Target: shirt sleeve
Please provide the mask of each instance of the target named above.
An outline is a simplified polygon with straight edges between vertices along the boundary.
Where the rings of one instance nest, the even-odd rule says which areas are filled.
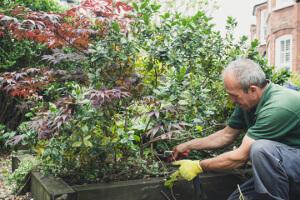
[[[233,112],[228,121],[227,125],[232,128],[237,129],[243,129],[247,128],[246,123],[244,117],[243,111],[242,110],[239,106],[235,106],[235,108]]]
[[[273,108],[271,109],[265,110],[258,114],[256,121],[256,122],[253,126],[248,129],[247,134],[250,138],[257,140],[258,139],[271,139],[276,140],[289,133],[293,128],[297,126],[299,122],[296,114],[286,109],[282,108]]]

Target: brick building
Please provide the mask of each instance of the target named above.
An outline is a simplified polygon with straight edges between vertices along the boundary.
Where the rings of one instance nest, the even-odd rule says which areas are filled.
[[[259,51],[268,58],[270,64],[274,65],[278,69],[283,68],[287,68],[294,72],[300,73],[300,0],[268,0],[264,2],[256,5],[255,5],[253,9],[253,14],[256,18],[256,25],[251,25],[250,29],[251,33],[251,39],[258,39],[260,43]]]

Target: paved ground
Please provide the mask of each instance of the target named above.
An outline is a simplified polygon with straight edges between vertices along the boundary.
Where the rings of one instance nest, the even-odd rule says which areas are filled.
[[[9,154],[5,153],[0,153],[0,200],[32,200],[34,199],[30,197],[30,194],[27,194],[23,196],[18,196],[12,195],[10,190],[4,183],[4,175],[8,173],[11,173],[11,157]]]

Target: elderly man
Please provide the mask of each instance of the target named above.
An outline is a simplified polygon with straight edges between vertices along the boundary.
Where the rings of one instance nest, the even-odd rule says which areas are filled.
[[[223,147],[232,143],[243,129],[247,131],[239,148],[222,154],[212,158],[199,161],[185,160],[177,161],[173,163],[180,166],[178,170],[183,178],[190,180],[202,172],[226,169],[233,169],[242,166],[250,159],[252,163],[253,177],[241,186],[242,193],[246,199],[274,199],[279,200],[300,199],[300,93],[269,82],[266,78],[264,73],[258,64],[248,59],[239,59],[230,63],[224,70],[222,74],[225,88],[231,99],[236,105],[235,109],[228,122],[227,126],[223,129],[215,133],[204,138],[195,139],[181,144],[175,147],[174,152],[175,159],[184,151],[191,150],[214,149]],[[237,200],[239,195],[236,190],[229,198],[231,200]]]

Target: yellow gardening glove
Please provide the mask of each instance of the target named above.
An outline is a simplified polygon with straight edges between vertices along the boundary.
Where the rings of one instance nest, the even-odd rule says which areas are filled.
[[[195,178],[198,174],[202,173],[203,171],[200,165],[199,160],[179,160],[181,161],[176,161],[171,164],[175,165],[179,165],[180,166],[178,170],[181,176],[185,179],[189,181],[190,181]]]

